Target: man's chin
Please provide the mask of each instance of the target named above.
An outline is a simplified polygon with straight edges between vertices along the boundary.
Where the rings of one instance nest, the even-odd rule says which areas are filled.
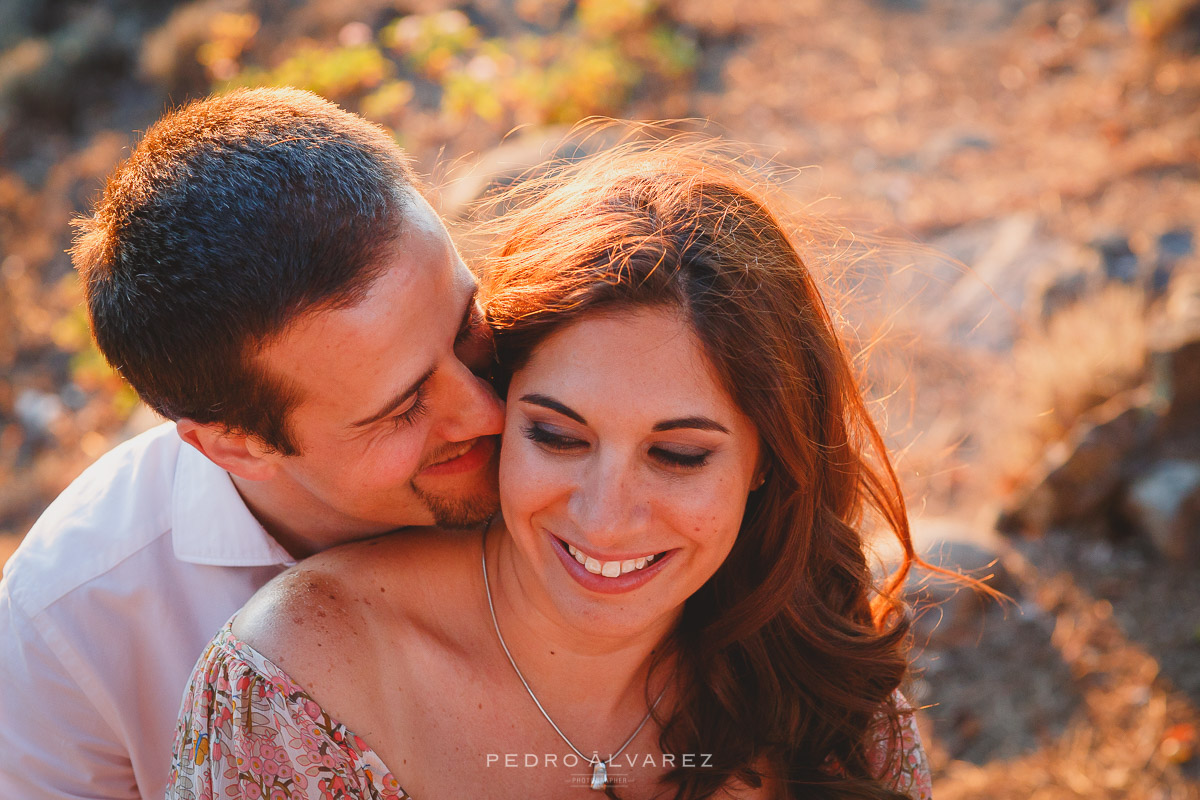
[[[465,530],[477,528],[492,518],[499,511],[499,496],[498,489],[493,481],[470,493],[449,495],[426,492],[414,485],[415,492],[428,509],[437,527],[453,530]]]
[[[410,485],[418,499],[422,501],[432,516],[436,527],[453,530],[464,530],[478,528],[499,512],[498,469],[499,449],[497,440],[488,463],[474,476],[473,485],[456,487],[451,491],[435,491],[424,489],[415,478]]]
[[[499,511],[498,497],[493,496],[488,498],[452,499],[439,498],[435,501],[426,500],[427,504],[437,526],[451,530],[465,530],[477,528],[489,521]]]

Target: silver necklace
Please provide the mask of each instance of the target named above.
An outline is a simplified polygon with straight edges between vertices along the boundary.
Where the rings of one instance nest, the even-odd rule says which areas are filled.
[[[512,668],[535,704],[544,717],[563,740],[582,760],[592,765],[592,773],[590,785],[591,790],[603,791],[608,783],[607,767],[638,735],[650,719],[654,710],[665,694],[666,686],[660,693],[641,722],[626,741],[606,759],[600,759],[597,753],[590,757],[581,752],[552,719],[538,699],[517,665],[501,633],[494,607],[487,568],[486,545],[486,531],[483,538],[482,557],[482,567],[485,590],[492,622],[499,642]]]

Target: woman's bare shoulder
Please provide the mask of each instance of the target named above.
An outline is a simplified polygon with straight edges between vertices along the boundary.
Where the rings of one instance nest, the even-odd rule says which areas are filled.
[[[315,555],[286,570],[257,592],[238,614],[232,633],[302,682],[305,676],[338,668],[357,658],[360,665],[363,651],[381,638],[392,641],[428,608],[452,600],[455,581],[469,559],[466,549],[479,550],[478,535],[449,533],[431,529],[413,529],[339,546]]]

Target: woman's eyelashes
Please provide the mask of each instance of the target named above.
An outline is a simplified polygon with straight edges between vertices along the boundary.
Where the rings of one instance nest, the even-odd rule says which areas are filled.
[[[705,465],[712,451],[699,449],[684,451],[660,447],[651,447],[649,452],[651,457],[660,463],[670,467],[685,469],[696,469]]]
[[[648,453],[649,457],[660,465],[668,468],[685,470],[698,469],[706,464],[713,451],[696,447],[681,447],[677,448],[654,445],[649,448]],[[524,427],[523,432],[526,437],[546,450],[558,453],[576,453],[587,449],[590,445],[586,440],[564,434],[539,423],[530,423]]]
[[[547,427],[534,422],[524,426],[524,435],[530,440],[548,450],[555,452],[572,452],[588,446],[585,441],[558,433]]]

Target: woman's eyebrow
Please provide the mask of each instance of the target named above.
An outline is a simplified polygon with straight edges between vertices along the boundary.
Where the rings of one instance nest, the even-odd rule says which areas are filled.
[[[522,402],[526,402],[543,407],[561,414],[583,425],[588,424],[582,415],[562,403],[544,395],[538,394],[527,394],[520,398]]]
[[[728,434],[729,430],[723,425],[707,417],[699,416],[692,416],[666,420],[656,423],[651,430],[658,432],[687,428],[720,432]],[[584,417],[569,407],[554,399],[540,394],[532,393],[520,397],[521,401],[546,408],[561,414],[583,425],[588,424]]]
[[[666,420],[655,424],[652,429],[655,432],[665,431],[686,428],[714,431],[729,434],[729,429],[712,419],[700,416],[689,417]]]

